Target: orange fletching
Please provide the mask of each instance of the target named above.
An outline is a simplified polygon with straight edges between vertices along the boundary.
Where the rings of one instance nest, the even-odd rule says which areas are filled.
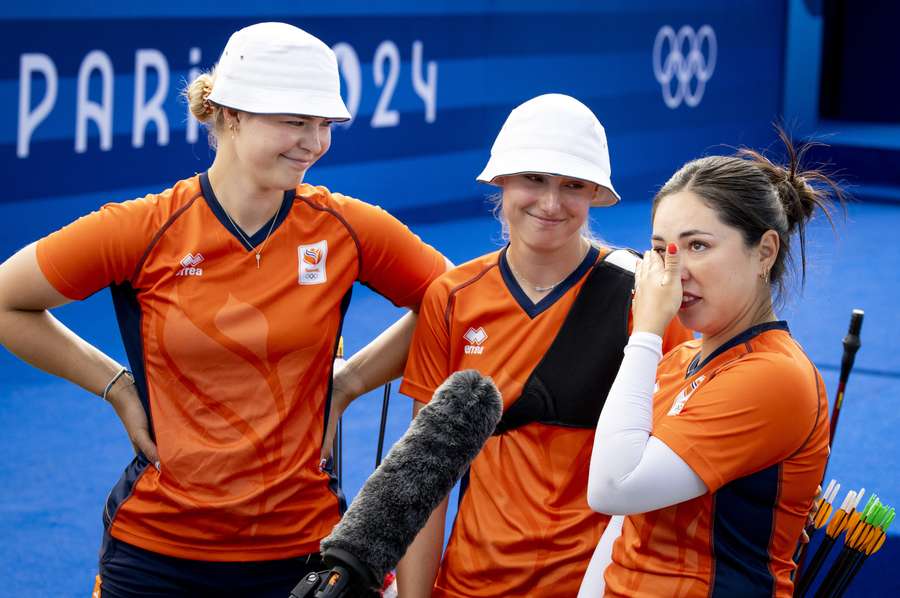
[[[866,552],[869,555],[873,554],[882,548],[886,540],[886,533],[882,530],[878,536],[874,540],[871,546],[871,550]]]
[[[833,506],[829,503],[821,504],[824,499],[820,499],[820,503],[817,509],[816,515],[814,519],[814,525],[817,529],[822,527],[827,522],[833,511]]]
[[[839,510],[835,517],[830,521],[826,530],[827,535],[833,539],[836,539],[839,534],[846,528],[849,518],[847,512],[842,510]]]

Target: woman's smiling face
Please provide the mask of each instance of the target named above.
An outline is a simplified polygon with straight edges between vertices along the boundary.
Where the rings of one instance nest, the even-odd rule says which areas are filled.
[[[235,150],[241,165],[260,188],[290,189],[302,182],[307,170],[328,151],[331,143],[331,121],[320,117],[289,115],[258,115],[242,113],[234,139]]]
[[[525,173],[502,177],[502,211],[508,227],[511,243],[524,245],[535,251],[554,251],[580,238],[580,233],[587,220],[589,209],[597,188],[597,184],[579,179],[540,173]]]

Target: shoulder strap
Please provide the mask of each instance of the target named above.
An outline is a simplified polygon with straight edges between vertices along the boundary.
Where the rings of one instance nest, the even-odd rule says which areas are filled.
[[[613,265],[632,274],[636,272],[636,267],[641,258],[640,254],[633,250],[629,249],[615,249],[605,256],[603,261],[608,264]]]
[[[495,432],[499,434],[533,422],[581,428],[594,428],[610,387],[618,371],[628,336],[627,330],[636,259],[629,250],[616,250],[609,254],[593,268],[551,346],[529,377],[519,398],[505,412]]]

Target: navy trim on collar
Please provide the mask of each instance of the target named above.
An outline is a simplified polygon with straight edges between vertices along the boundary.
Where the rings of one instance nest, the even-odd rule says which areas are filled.
[[[506,259],[506,254],[509,246],[508,245],[501,250],[498,262],[502,277],[510,293],[524,311],[533,319],[549,308],[585,275],[595,264],[599,255],[599,251],[596,247],[592,246],[579,266],[565,279],[560,283],[547,295],[537,303],[533,303],[518,283]]]
[[[238,229],[232,223],[215,195],[208,178],[208,174],[204,172],[199,175],[199,181],[204,199],[213,213],[223,226],[250,252],[263,242],[269,234],[270,228],[273,234],[286,218],[289,213],[295,197],[295,189],[285,190],[282,203],[275,215],[268,221],[255,233],[251,236],[242,230],[238,234]],[[244,234],[252,244],[248,247],[246,241],[242,238],[240,233]],[[276,220],[273,225],[272,219]]]
[[[790,334],[790,330],[786,321],[780,320],[781,321],[766,322],[753,326],[740,333],[719,347],[701,363],[699,363],[700,355],[699,351],[688,366],[685,378],[691,377],[714,359],[724,352],[740,344],[747,342],[762,333],[771,330],[783,330]]]

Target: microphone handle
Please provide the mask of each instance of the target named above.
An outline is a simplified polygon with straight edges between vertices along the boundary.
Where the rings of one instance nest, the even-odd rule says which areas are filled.
[[[351,585],[353,572],[342,565],[337,565],[327,571],[309,573],[291,592],[288,598],[377,598],[381,596],[379,592],[357,588]]]

